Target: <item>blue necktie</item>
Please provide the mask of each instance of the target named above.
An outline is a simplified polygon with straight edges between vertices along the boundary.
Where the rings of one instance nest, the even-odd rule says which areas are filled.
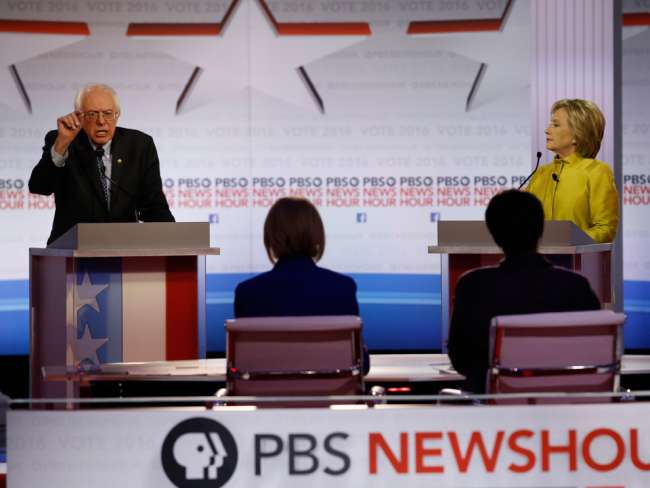
[[[98,168],[100,175],[100,180],[104,195],[105,200],[108,208],[110,206],[110,202],[108,186],[108,179],[105,173],[105,168],[103,160],[104,152],[105,154],[104,148],[100,146],[95,151],[96,160]]]

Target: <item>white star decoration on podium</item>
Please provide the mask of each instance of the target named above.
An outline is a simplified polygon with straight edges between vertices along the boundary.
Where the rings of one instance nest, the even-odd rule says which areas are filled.
[[[93,285],[87,272],[85,272],[83,278],[81,285],[76,285],[74,289],[75,293],[75,310],[77,314],[80,310],[80,309],[87,305],[94,309],[96,312],[100,312],[100,308],[96,298],[99,293],[108,288],[109,284],[97,285]]]
[[[88,324],[85,324],[84,332],[81,338],[76,338],[73,345],[74,359],[75,364],[78,364],[84,360],[88,359],[98,366],[100,363],[97,353],[98,349],[108,342],[108,338],[101,338],[97,339],[93,338]]]
[[[83,40],[89,35],[89,31],[85,23],[34,21],[0,20],[0,75],[0,102],[16,110],[23,110],[32,111],[31,103],[29,96],[17,70],[16,64],[34,57]]]
[[[89,325],[85,322],[83,336],[78,338],[78,325],[70,331],[72,337],[68,340],[73,353],[74,363],[78,364],[85,359],[89,359],[95,364],[99,364],[99,359],[97,355],[97,350],[106,343],[108,342],[108,338],[93,338]],[[79,319],[79,313],[83,307],[88,306],[100,314],[101,312],[97,297],[100,293],[110,286],[107,284],[93,285],[88,272],[84,272],[82,283],[74,286],[74,301],[75,305],[76,323]]]
[[[231,93],[249,87],[271,96],[312,111],[325,111],[324,104],[304,68],[309,63],[364,40],[371,34],[368,24],[320,24],[316,23],[284,24],[276,22],[266,4],[259,0],[234,0],[224,18],[222,24],[155,24],[131,24],[128,33],[134,39],[142,39],[155,44],[156,49],[197,67],[177,103],[177,112],[205,105]]]

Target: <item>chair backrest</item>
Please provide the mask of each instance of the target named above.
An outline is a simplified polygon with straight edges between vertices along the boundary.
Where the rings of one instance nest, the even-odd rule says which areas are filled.
[[[625,315],[608,310],[586,311],[497,316],[492,320],[490,338],[490,365],[487,378],[487,392],[492,393],[557,392],[597,392],[617,390],[622,352],[622,326],[626,319]],[[544,403],[559,403],[563,400],[549,400]]]
[[[356,316],[311,316],[307,317],[277,317],[243,318],[226,321],[227,351],[227,383],[228,395],[249,396],[299,396],[358,395],[364,392],[361,335],[361,319]]]

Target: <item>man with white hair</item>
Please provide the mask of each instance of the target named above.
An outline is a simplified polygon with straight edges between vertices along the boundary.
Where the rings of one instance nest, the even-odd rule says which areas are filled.
[[[30,192],[45,195],[55,194],[56,211],[48,245],[76,224],[94,222],[174,222],[173,217],[162,189],[158,156],[153,139],[148,135],[136,130],[117,127],[117,121],[120,115],[120,104],[116,93],[111,87],[101,84],[88,84],[80,90],[75,99],[75,111],[57,118],[57,129],[46,134],[42,158],[33,169],[29,182]]]

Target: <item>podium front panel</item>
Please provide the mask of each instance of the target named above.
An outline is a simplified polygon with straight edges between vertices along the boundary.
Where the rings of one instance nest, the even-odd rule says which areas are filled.
[[[205,287],[205,256],[150,256],[127,258],[78,258],[66,256],[32,255],[30,267],[30,311],[31,346],[30,363],[31,393],[33,397],[66,397],[77,396],[72,382],[51,384],[42,380],[41,370],[45,366],[62,366],[89,369],[103,363],[197,359],[205,356],[205,324],[198,323],[205,318],[205,303],[199,303],[199,291]]]

